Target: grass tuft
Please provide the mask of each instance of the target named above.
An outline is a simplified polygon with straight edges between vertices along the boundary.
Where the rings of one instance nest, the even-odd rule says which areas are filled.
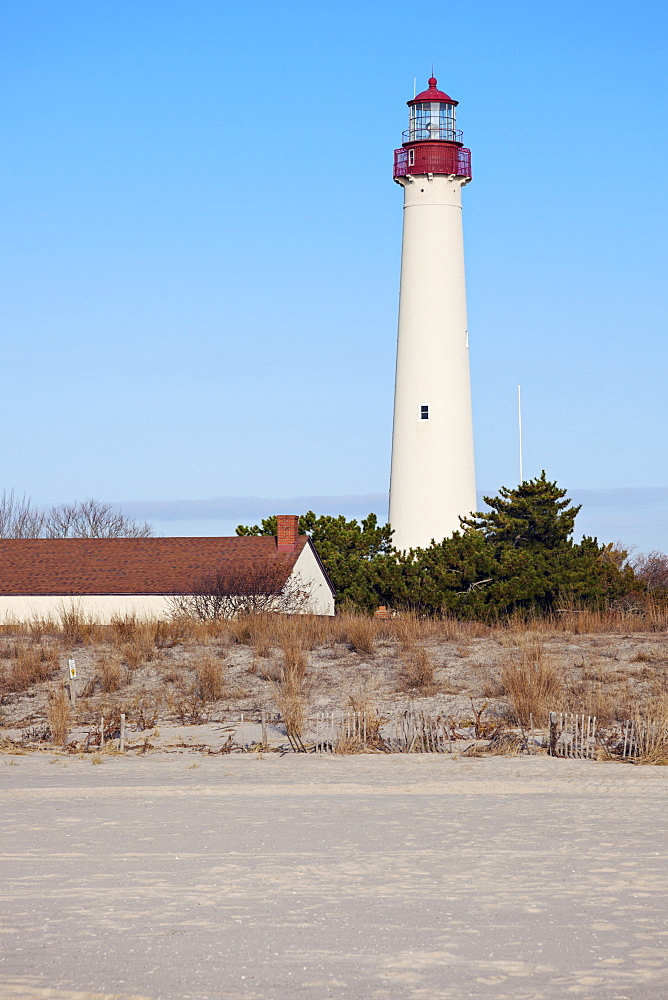
[[[378,625],[377,620],[367,615],[346,613],[339,616],[335,621],[337,626],[336,631],[338,635],[339,641],[346,643],[352,651],[365,655],[371,655],[375,654]]]
[[[19,692],[27,690],[34,685],[51,679],[59,671],[59,659],[57,647],[52,643],[38,643],[18,641],[6,651],[9,655],[9,665],[5,668],[2,678],[2,688],[9,692]]]
[[[561,697],[563,688],[561,677],[554,663],[545,656],[543,642],[534,639],[523,644],[503,667],[501,675],[501,681],[507,693],[514,716],[524,726],[528,726],[531,716],[536,724],[545,724],[550,710],[554,709]]]
[[[52,742],[61,745],[65,744],[69,735],[70,715],[70,707],[69,700],[64,688],[60,686],[50,692],[47,710],[47,719],[51,734]]]
[[[225,687],[224,666],[220,659],[207,655],[202,655],[194,664],[199,693],[204,702],[217,701],[223,697]]]
[[[307,665],[302,635],[298,626],[286,624],[281,637],[282,658],[279,664],[276,680],[272,681],[276,703],[285,723],[288,738],[293,745],[300,745],[304,732],[306,705],[306,677]]]
[[[101,659],[98,665],[100,682],[103,692],[108,693],[112,693],[119,690],[127,684],[127,672],[122,665],[118,656],[112,654]]]
[[[404,651],[400,673],[401,690],[418,691],[423,694],[428,694],[433,692],[435,688],[435,672],[433,663],[427,651],[422,646],[410,646]]]

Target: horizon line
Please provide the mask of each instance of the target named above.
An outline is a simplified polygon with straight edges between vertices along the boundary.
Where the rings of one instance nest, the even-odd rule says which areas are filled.
[[[164,521],[185,520],[228,520],[236,518],[267,517],[277,513],[313,510],[320,513],[357,515],[365,505],[369,508],[368,513],[378,513],[378,508],[386,508],[388,504],[388,492],[359,494],[324,494],[283,497],[263,497],[256,495],[215,497],[204,499],[170,500],[134,500],[116,501],[115,505],[132,516]],[[566,492],[573,501],[605,506],[633,499],[637,502],[652,503],[668,501],[668,486],[662,487],[634,487],[576,488]],[[483,489],[476,491],[479,499],[493,492]]]

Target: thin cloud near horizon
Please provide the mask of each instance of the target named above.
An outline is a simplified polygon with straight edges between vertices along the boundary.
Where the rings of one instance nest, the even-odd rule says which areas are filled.
[[[283,498],[245,497],[228,497],[192,500],[119,501],[117,505],[129,516],[162,521],[207,520],[266,517],[272,513],[286,513],[313,510],[317,513],[342,514],[359,517],[362,510],[386,517],[388,500],[386,492],[372,494],[331,496],[303,496]],[[567,492],[573,501],[587,507],[605,508],[619,512],[631,508],[650,510],[654,507],[668,505],[668,487],[625,487],[604,489],[574,489]],[[481,506],[483,496],[494,491],[480,490],[477,495]]]

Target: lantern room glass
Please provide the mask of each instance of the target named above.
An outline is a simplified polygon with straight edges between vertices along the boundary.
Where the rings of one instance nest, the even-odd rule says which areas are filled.
[[[458,140],[456,129],[456,106],[447,102],[433,101],[431,102],[422,102],[410,106],[409,141],[421,141],[436,140],[453,142]]]

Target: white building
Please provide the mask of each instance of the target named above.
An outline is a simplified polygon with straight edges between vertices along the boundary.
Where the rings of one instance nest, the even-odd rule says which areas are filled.
[[[174,597],[196,594],[206,579],[222,573],[223,579],[255,582],[264,577],[276,591],[299,591],[308,595],[298,608],[303,613],[334,615],[335,590],[309,537],[298,533],[298,516],[282,515],[278,517],[278,536],[226,537],[0,539],[0,619],[26,620],[35,616],[56,617],[72,603],[78,610],[105,624],[114,616],[167,617],[171,612]]]

